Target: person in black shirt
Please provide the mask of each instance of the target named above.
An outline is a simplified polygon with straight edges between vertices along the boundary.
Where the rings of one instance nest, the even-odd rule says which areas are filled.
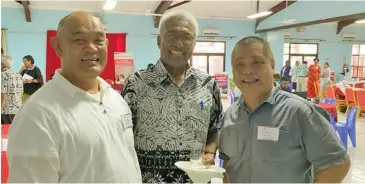
[[[23,61],[24,65],[21,70],[20,74],[23,76],[24,92],[22,98],[22,102],[24,103],[26,99],[40,88],[43,84],[43,77],[40,70],[37,66],[34,65],[34,59],[31,55],[27,55],[23,57]],[[26,79],[25,80],[24,75],[28,75],[32,77],[34,79]]]

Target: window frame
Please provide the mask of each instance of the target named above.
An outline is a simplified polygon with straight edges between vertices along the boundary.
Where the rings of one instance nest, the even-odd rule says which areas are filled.
[[[364,47],[365,49],[365,44],[353,44],[352,47],[351,61],[350,70],[352,78],[358,78],[360,80],[365,79],[365,53],[361,53],[361,48]],[[358,46],[359,51],[358,54],[355,54],[353,48],[354,46]],[[354,57],[358,57],[358,63],[357,65],[353,65],[354,63]],[[359,65],[361,56],[362,58],[363,56],[363,66]],[[356,74],[358,75],[354,76],[354,73],[355,69],[357,71]]]
[[[209,65],[209,57],[214,56],[222,56],[223,58],[223,72],[227,71],[226,70],[226,58],[227,48],[226,41],[216,41],[202,40],[198,40],[195,42],[215,42],[224,43],[224,53],[193,53],[189,63],[191,67],[192,65],[193,67],[193,61],[194,63],[193,56],[207,56],[207,66],[206,70],[208,74],[210,73],[209,70],[210,66]]]
[[[294,62],[290,60],[291,56],[302,56],[303,60],[306,56],[312,57],[310,56],[314,57],[313,56],[317,58],[318,58],[319,44],[317,43],[311,43],[295,42],[285,42],[283,46],[284,50],[285,50],[285,44],[289,44],[289,53],[285,53],[285,51],[284,52],[283,57],[284,59],[286,54],[287,55],[289,56],[289,60],[292,67],[293,66],[295,65],[295,60]],[[295,53],[291,53],[291,45],[294,44],[302,44],[313,45],[317,45],[316,54],[305,54]],[[285,66],[285,62],[287,61],[283,61],[283,66]],[[307,61],[308,63],[309,66],[309,61]]]

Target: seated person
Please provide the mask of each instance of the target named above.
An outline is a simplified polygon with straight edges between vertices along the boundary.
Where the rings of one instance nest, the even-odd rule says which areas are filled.
[[[280,79],[280,74],[274,74],[273,77],[273,83],[274,87],[277,87],[278,83],[279,85]]]
[[[290,81],[290,77],[288,76],[282,76],[280,80],[280,85],[277,87],[284,91],[291,93],[292,91],[290,87],[289,88]]]

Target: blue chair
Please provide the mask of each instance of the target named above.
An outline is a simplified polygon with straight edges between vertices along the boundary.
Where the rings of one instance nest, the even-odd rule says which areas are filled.
[[[323,98],[321,102],[327,104],[336,104],[336,99],[328,98]]]
[[[331,113],[330,116],[330,123],[335,131],[336,131],[336,123],[333,115]]]
[[[235,101],[235,95],[233,91],[231,91],[230,94],[230,101],[232,105]]]
[[[346,122],[336,122],[335,125],[335,130],[338,132],[339,136],[339,137],[345,148],[347,151],[347,147],[348,137],[349,136],[352,143],[353,147],[356,147],[356,116],[358,109],[357,105],[353,107],[352,106],[346,118]]]

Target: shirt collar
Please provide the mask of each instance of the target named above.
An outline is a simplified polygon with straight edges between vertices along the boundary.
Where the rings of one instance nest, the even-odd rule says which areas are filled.
[[[280,90],[281,89],[277,87],[273,87],[270,92],[270,93],[262,104],[259,105],[254,111],[255,111],[260,108],[263,104],[267,103],[273,105],[275,102],[276,97]],[[240,107],[244,108],[245,110],[249,110],[249,109],[245,103],[244,100],[243,96],[242,95],[238,101],[237,105]]]
[[[52,80],[53,82],[53,80],[59,84],[62,90],[63,90],[72,98],[77,94],[84,94],[88,92],[86,92],[80,88],[74,85],[70,82],[63,76],[61,74],[61,69],[57,69],[59,70],[56,70],[55,74]],[[111,87],[106,81],[99,77],[97,77],[100,87],[100,92],[103,93],[106,91]]]
[[[11,67],[7,67],[5,68],[0,72],[6,72],[11,71]]]
[[[155,70],[158,74],[159,78],[159,82],[162,83],[167,79],[172,79],[171,75],[169,74],[167,70],[163,64],[161,60],[158,60],[158,61],[155,66]],[[185,78],[186,79],[190,78],[191,76],[195,77],[198,75],[196,75],[197,73],[192,69],[190,65],[187,65],[187,68]]]

